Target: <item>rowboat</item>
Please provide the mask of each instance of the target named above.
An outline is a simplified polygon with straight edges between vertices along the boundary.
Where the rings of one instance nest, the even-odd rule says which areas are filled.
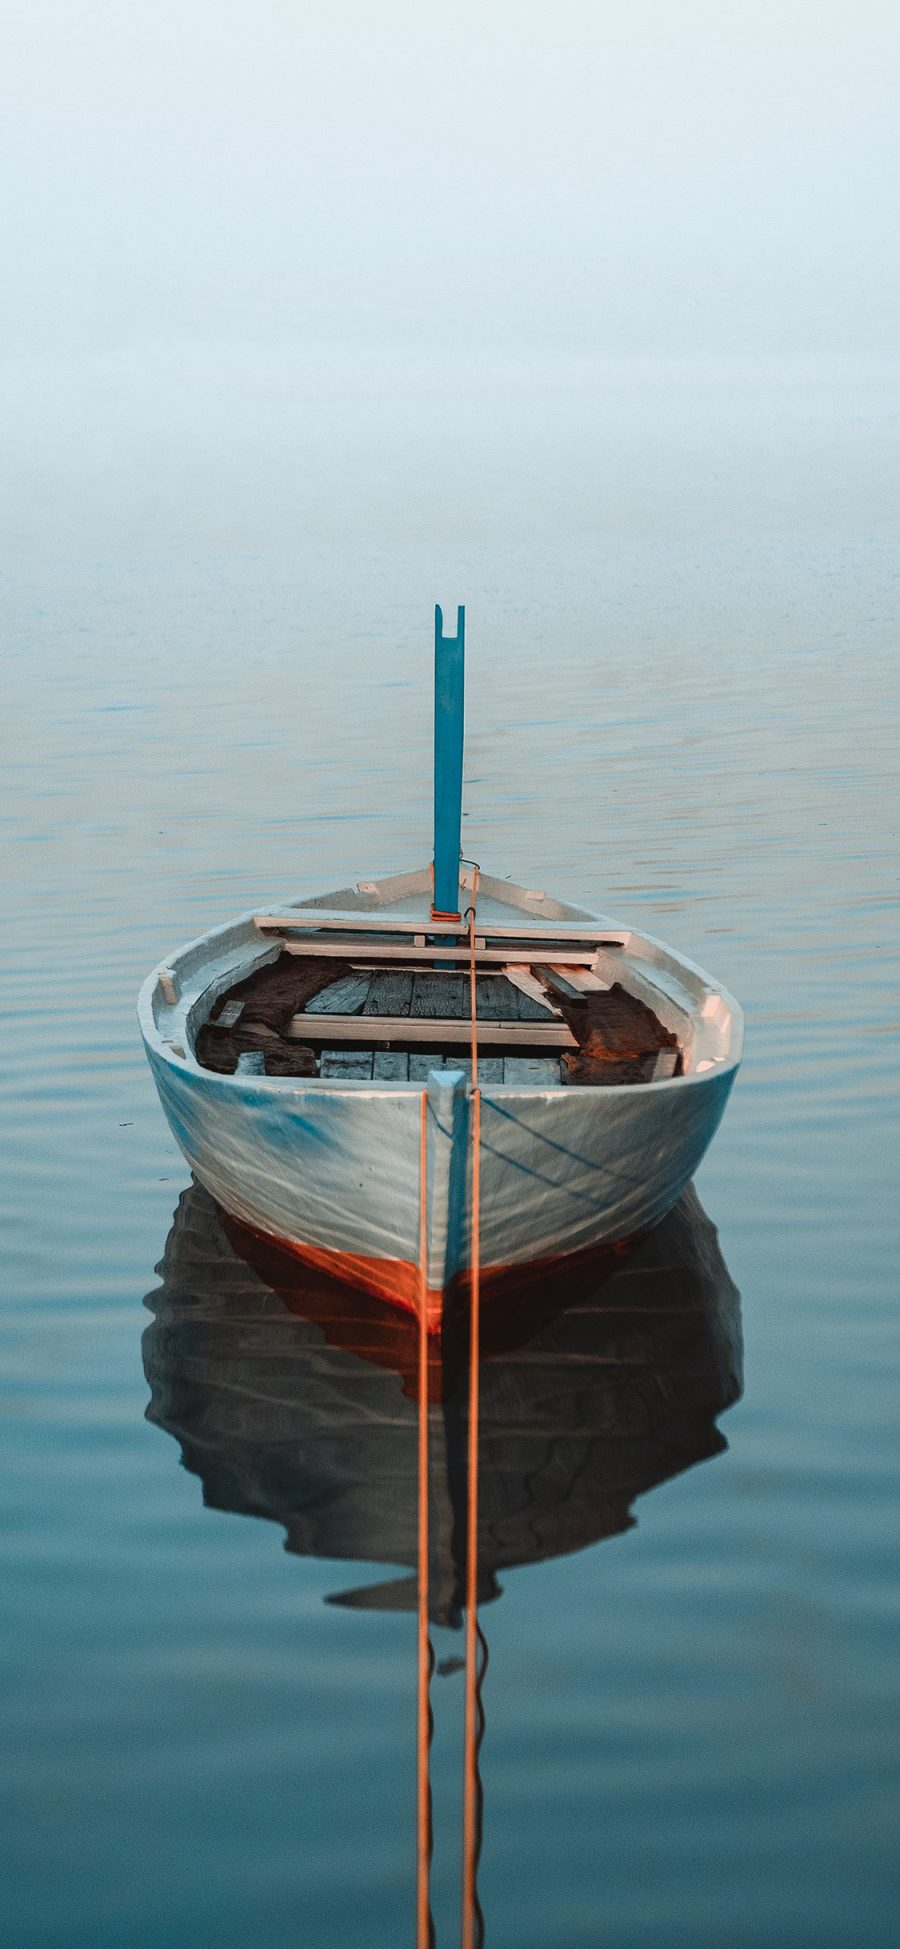
[[[289,1555],[384,1566],[379,1577],[362,1585],[339,1578],[328,1601],[357,1610],[407,1612],[416,1609],[418,1504],[415,1322],[410,1316],[328,1280],[228,1219],[196,1182],[180,1198],[158,1270],[161,1283],[145,1300],[152,1317],[143,1337],[144,1368],[151,1395],[146,1417],[178,1442],[184,1467],[202,1482],[205,1506],[279,1524]],[[634,1501],[688,1468],[722,1453],[728,1444],[715,1423],[742,1391],[740,1297],[724,1263],[715,1228],[690,1187],[663,1222],[632,1248],[610,1251],[574,1293],[567,1279],[535,1283],[528,1305],[484,1310],[481,1371],[478,1602],[497,1599],[506,1572],[586,1548],[634,1527]],[[467,1510],[465,1353],[445,1338],[430,1342],[427,1424],[430,1506],[428,1597],[432,1623],[458,1627],[464,1602]]]
[[[450,638],[435,615],[435,819],[433,864],[251,912],[190,942],[154,969],[141,990],[138,1019],[163,1110],[192,1171],[226,1213],[328,1274],[426,1318],[429,1331],[439,1331],[451,1296],[465,1290],[477,1251],[483,1302],[555,1267],[570,1275],[592,1253],[645,1232],[669,1212],[695,1171],[722,1117],[742,1054],[742,1010],[720,983],[653,937],[539,889],[511,884],[460,858],[463,734],[464,612]]]

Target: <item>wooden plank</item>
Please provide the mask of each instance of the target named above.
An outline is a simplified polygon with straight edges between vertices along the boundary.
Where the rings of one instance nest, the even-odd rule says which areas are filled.
[[[478,1070],[479,1086],[503,1083],[504,1057],[482,1056],[479,1052]],[[472,1071],[471,1056],[453,1053],[444,1058],[445,1066],[459,1070],[469,1079]]]
[[[325,934],[336,932],[354,932],[364,939],[372,935],[422,935],[433,938],[445,935],[468,939],[468,922],[435,922],[386,916],[376,921],[363,916],[340,915],[311,909],[306,912],[254,915],[254,924],[261,931],[297,932],[319,929]],[[582,942],[621,948],[624,944],[620,936],[612,936],[604,926],[562,921],[553,926],[535,927],[529,924],[481,923],[478,934],[486,940],[520,940],[537,943],[557,942],[563,947]]]
[[[406,1017],[410,1012],[413,989],[413,975],[411,971],[390,969],[373,975],[370,981],[369,990],[363,1011],[365,1015]]]
[[[462,1016],[467,1007],[467,984],[463,974],[428,972],[414,975],[410,1018],[440,1018],[444,1019]]]
[[[483,1056],[479,1052],[478,1070],[479,1084],[489,1085],[503,1083],[504,1057]]]
[[[440,1056],[410,1053],[409,1058],[409,1082],[427,1082],[428,1076],[436,1070],[451,1069],[461,1072],[468,1077],[471,1072],[471,1058],[460,1053],[447,1051]],[[479,1056],[479,1080],[485,1084],[498,1084],[503,1082],[504,1057],[489,1057]]]
[[[560,1012],[552,1003],[549,996],[545,996],[542,1002],[522,992],[519,1001],[519,1018],[524,1021],[550,1021],[560,1016]]]
[[[293,1015],[284,1033],[288,1038],[311,1043],[352,1042],[364,1043],[391,1042],[404,1046],[416,1043],[428,1043],[438,1047],[464,1045],[470,1040],[470,1023],[463,1019],[450,1020],[439,1018],[396,1018],[319,1016],[306,1012]],[[482,1025],[479,1040],[490,1046],[506,1046],[524,1051],[576,1047],[576,1040],[566,1023],[549,1020],[545,1023],[499,1022]]]
[[[308,958],[337,958],[351,961],[355,970],[376,972],[380,964],[400,961],[411,967],[426,966],[430,963],[453,961],[468,968],[469,954],[467,946],[428,947],[415,940],[409,943],[369,941],[359,942],[284,939],[281,943],[283,953]],[[476,967],[508,964],[511,951],[525,953],[526,947],[517,943],[495,948],[479,947],[476,952]],[[554,949],[554,962],[590,967],[596,951],[593,946],[573,949]],[[537,949],[538,957],[546,959],[546,947]]]
[[[235,1000],[230,1000],[225,1002],[214,1021],[210,1023],[211,1027],[226,1030],[233,1028],[239,1020],[243,1012],[244,1002]]]
[[[373,1052],[353,1052],[341,1050],[325,1050],[321,1057],[319,1073],[321,1077],[343,1080],[371,1080],[373,1072]]]
[[[370,978],[363,975],[348,975],[321,991],[308,1002],[308,1012],[319,1014],[329,1014],[350,1015],[361,1012],[369,994]]]
[[[544,1058],[513,1056],[507,1056],[504,1060],[504,1084],[528,1084],[540,1088],[560,1085],[561,1079],[559,1058],[548,1057]]]
[[[265,1060],[263,1051],[259,1050],[242,1051],[238,1056],[236,1065],[235,1074],[242,1075],[265,1075]]]
[[[611,984],[589,969],[582,969],[561,964],[555,960],[551,965],[551,970],[558,982],[563,979],[567,986],[575,989],[576,993],[590,994],[609,991]]]
[[[254,925],[261,931],[297,932],[318,929],[324,933],[353,932],[364,938],[373,935],[446,935],[468,937],[468,923],[443,922],[436,924],[421,919],[413,920],[389,916],[376,920],[364,915],[347,915],[326,913],[322,910],[311,910],[279,915],[263,914],[253,915]]]
[[[653,1082],[670,1078],[674,1076],[677,1067],[680,1051],[676,1048],[666,1048],[659,1051],[651,1076],[649,1080]]]
[[[374,1054],[372,1076],[374,1081],[407,1081],[409,1074],[409,1056],[407,1051],[377,1050]]]
[[[431,1073],[445,1066],[444,1057],[431,1054],[420,1054],[410,1053],[408,1058],[409,1068],[409,1082],[426,1083]]]
[[[520,995],[517,989],[500,974],[476,975],[476,1012],[479,1020],[503,1020],[518,1019]],[[468,993],[465,1002],[469,1006]]]
[[[512,982],[504,970],[500,976],[490,975],[476,978],[477,1011],[479,1020],[516,1019],[531,1021],[550,1021],[559,1016],[559,1010],[555,1009],[537,981],[524,988],[520,982]]]
[[[508,980],[519,990],[523,1000],[528,997],[540,1011],[541,1017],[547,1015],[559,1017],[561,1012],[527,964],[519,963],[507,963],[504,972]],[[520,1019],[538,1019],[537,1015],[530,1017],[523,1015],[520,1001]]]
[[[563,996],[563,1002],[586,1002],[586,996],[568,976],[562,974],[560,968],[536,961],[533,972],[556,994]]]

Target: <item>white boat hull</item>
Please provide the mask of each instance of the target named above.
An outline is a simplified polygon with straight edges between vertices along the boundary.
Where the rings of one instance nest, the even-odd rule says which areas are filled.
[[[164,1113],[193,1173],[226,1211],[315,1264],[395,1303],[427,1310],[430,1327],[439,1326],[445,1295],[464,1280],[471,1264],[471,1100],[464,1075],[440,1069],[423,1085],[213,1074],[193,1057],[194,1038],[218,994],[278,950],[261,941],[249,917],[184,949],[150,977],[142,993],[139,1018]],[[740,1008],[710,978],[657,943],[629,934],[626,939],[640,993],[657,955],[661,1002],[695,1022],[684,1075],[642,1085],[558,1088],[486,1083],[481,1088],[480,1262],[485,1285],[634,1236],[661,1220],[688,1184],[720,1122],[741,1057]],[[428,876],[368,885],[379,913],[408,912],[410,896],[395,893]],[[422,1093],[426,1094],[426,1265],[420,1265]],[[521,890],[485,880],[500,889],[497,904],[520,911]],[[563,925],[584,912],[544,901]]]

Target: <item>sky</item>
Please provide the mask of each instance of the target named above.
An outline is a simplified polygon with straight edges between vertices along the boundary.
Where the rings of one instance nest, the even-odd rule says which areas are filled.
[[[8,0],[0,36],[0,217],[3,357],[16,360],[103,357],[126,348],[192,342],[550,348],[617,356],[894,355],[897,321],[900,151],[900,12],[890,5],[634,0],[624,5],[454,0],[453,6],[326,0],[36,0],[15,9]]]

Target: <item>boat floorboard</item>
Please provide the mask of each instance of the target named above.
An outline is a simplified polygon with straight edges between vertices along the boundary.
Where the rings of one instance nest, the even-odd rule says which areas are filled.
[[[423,1054],[405,1051],[326,1050],[321,1053],[319,1076],[346,1080],[423,1081],[436,1069],[448,1069],[471,1075],[471,1057],[460,1057],[453,1051]],[[479,1059],[479,1083],[485,1085],[529,1083],[543,1088],[559,1085],[563,1079],[561,1058],[557,1056],[515,1056],[506,1057],[483,1057]]]

